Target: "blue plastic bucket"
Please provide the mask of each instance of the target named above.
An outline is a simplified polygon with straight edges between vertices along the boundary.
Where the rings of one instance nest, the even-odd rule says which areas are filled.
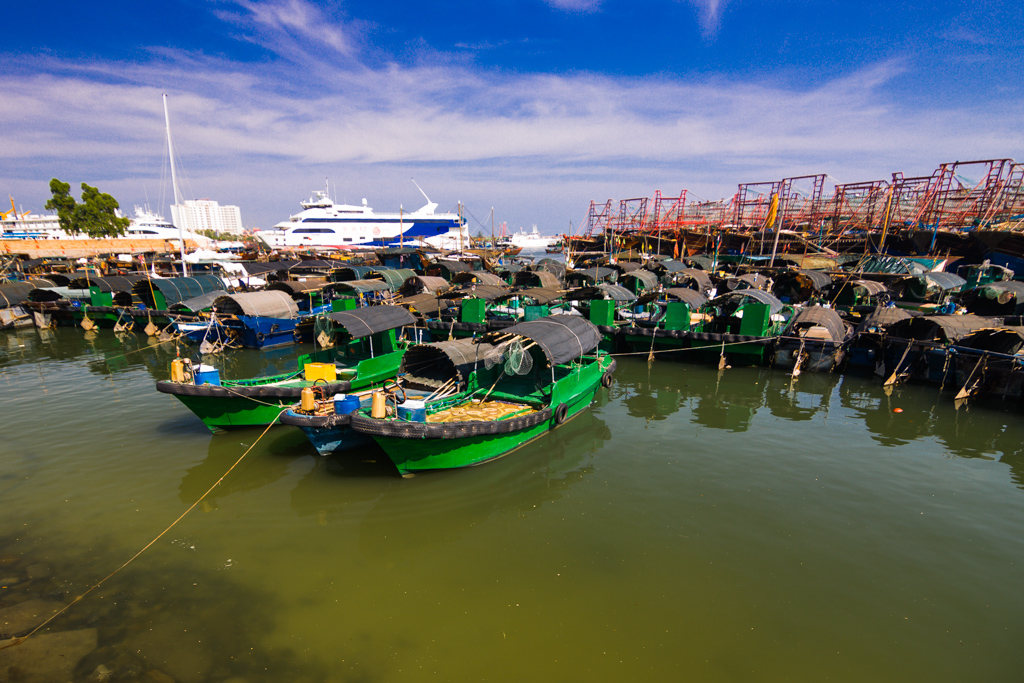
[[[196,385],[208,384],[212,385],[221,386],[221,383],[218,370],[211,366],[207,365],[199,365],[194,375],[194,380]]]
[[[426,422],[426,414],[425,401],[421,400],[407,400],[405,403],[398,406],[398,417],[401,419],[414,422]]]
[[[343,394],[336,394],[334,397],[334,410],[336,415],[348,414],[356,410],[360,407],[360,401],[359,396]]]

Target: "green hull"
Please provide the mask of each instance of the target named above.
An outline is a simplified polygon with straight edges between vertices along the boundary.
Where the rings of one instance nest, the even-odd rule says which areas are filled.
[[[553,417],[536,425],[514,433],[456,438],[433,438],[421,439],[378,436],[373,437],[404,477],[428,470],[458,468],[477,465],[500,457],[555,428],[560,423]],[[604,373],[613,362],[609,357],[603,355],[599,361],[591,362],[559,379],[552,386],[550,406],[567,405],[565,421],[578,414],[590,406]]]
[[[316,383],[297,378],[288,381],[295,373],[237,381],[224,381],[222,387],[229,391],[233,390],[243,395],[213,396],[193,395],[169,391],[213,432],[235,427],[265,426],[274,422],[284,408],[296,405],[299,399],[263,397],[248,395],[252,390],[273,385],[298,389],[312,387]],[[355,373],[351,378],[349,391],[362,390],[396,377],[405,350],[401,350],[360,361],[355,368]],[[158,383],[158,389],[162,390],[161,385],[170,383]],[[325,352],[319,352],[314,356],[320,356]],[[314,360],[313,355],[307,360]],[[339,380],[346,379],[342,375]]]

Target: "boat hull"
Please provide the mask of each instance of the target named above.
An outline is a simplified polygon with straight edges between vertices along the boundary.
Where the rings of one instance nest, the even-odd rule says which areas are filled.
[[[385,434],[373,434],[373,438],[395,465],[401,475],[406,476],[430,470],[462,468],[481,464],[501,457],[548,432],[589,407],[604,376],[614,368],[614,361],[605,355],[598,360],[587,364],[552,384],[551,405],[544,409],[540,420],[523,420],[527,427],[504,433],[457,436],[460,430],[472,432],[475,425],[488,426],[493,423],[458,422],[456,427],[443,436],[429,437],[418,436],[417,432],[441,431],[450,425],[414,423],[415,427],[426,428],[410,430],[409,436],[393,436]],[[352,418],[353,426],[359,431],[365,432],[381,422],[354,414]]]

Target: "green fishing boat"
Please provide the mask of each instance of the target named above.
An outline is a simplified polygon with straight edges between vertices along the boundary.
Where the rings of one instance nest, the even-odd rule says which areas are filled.
[[[175,396],[214,432],[227,428],[273,424],[284,408],[297,403],[304,388],[315,386],[325,396],[372,387],[396,376],[404,353],[404,343],[396,339],[395,330],[415,323],[415,318],[403,308],[396,306],[375,306],[331,313],[326,316],[336,328],[331,347],[300,356],[296,371],[276,375],[234,380],[221,379],[217,370],[209,366],[184,363],[176,367],[172,362],[172,380],[156,382],[157,391]]]
[[[428,470],[473,466],[498,458],[557,427],[589,407],[599,386],[610,386],[616,361],[598,350],[602,335],[596,326],[581,317],[560,315],[524,322],[475,340],[478,349],[471,359],[464,349],[450,356],[445,344],[465,344],[468,340],[411,346],[404,361],[403,385],[413,389],[434,391],[426,401],[406,401],[392,393],[395,410],[388,410],[387,401],[380,401],[377,410],[364,408],[350,414],[350,429],[373,438],[405,477]]]

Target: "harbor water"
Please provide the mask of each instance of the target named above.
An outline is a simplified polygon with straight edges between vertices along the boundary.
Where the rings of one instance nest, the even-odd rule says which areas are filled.
[[[114,673],[155,671],[180,683],[300,681],[807,681],[1008,681],[1024,679],[1024,428],[1018,403],[954,406],[950,390],[900,385],[888,395],[877,379],[804,373],[798,379],[762,368],[712,368],[676,361],[621,357],[612,388],[600,390],[592,409],[504,458],[475,468],[400,478],[385,457],[372,448],[344,457],[320,458],[298,429],[246,429],[213,435],[173,397],[155,392],[154,381],[167,378],[176,346],[112,331],[18,329],[0,335],[0,496],[0,610],[31,599],[64,606],[133,557],[210,489],[255,442],[255,447],[200,504],[134,560],[35,635],[95,630],[95,647],[81,659],[72,679],[84,681],[101,665]],[[238,351],[206,359],[226,379],[287,370],[298,349],[273,352]]]

